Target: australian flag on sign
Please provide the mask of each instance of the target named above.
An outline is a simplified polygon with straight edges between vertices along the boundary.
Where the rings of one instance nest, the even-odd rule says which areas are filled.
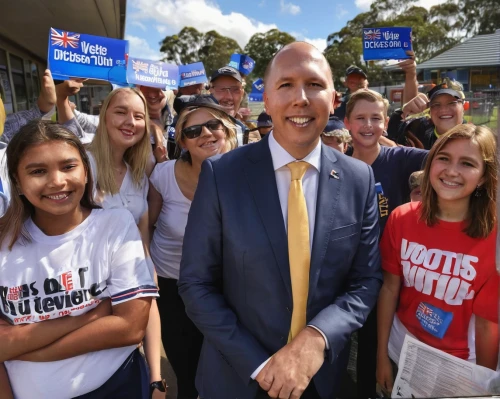
[[[69,32],[63,31],[59,31],[51,27],[51,33],[50,38],[53,46],[57,46],[67,48],[68,46],[75,49],[79,47],[80,34]]]

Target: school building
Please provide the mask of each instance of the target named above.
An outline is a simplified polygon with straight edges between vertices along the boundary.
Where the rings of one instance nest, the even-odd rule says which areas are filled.
[[[34,105],[39,93],[40,79],[47,65],[48,43],[50,27],[63,30],[121,39],[124,37],[126,9],[126,0],[1,0],[0,23],[0,92],[7,114],[27,109]],[[101,102],[111,90],[111,86],[103,82],[89,81],[76,97],[71,100],[76,102],[79,109],[85,112],[96,114]]]
[[[433,58],[428,60],[417,66],[417,70],[422,73],[422,77],[424,82],[440,83],[445,76],[459,81],[463,86],[466,92],[500,93],[500,28],[495,33],[491,34],[479,35],[466,40],[447,51]]]

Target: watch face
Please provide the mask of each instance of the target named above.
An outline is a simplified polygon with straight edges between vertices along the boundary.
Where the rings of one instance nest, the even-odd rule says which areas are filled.
[[[166,390],[167,386],[165,381],[164,379],[160,381],[156,381],[150,384],[150,387],[151,391],[157,389],[161,392],[166,392]]]

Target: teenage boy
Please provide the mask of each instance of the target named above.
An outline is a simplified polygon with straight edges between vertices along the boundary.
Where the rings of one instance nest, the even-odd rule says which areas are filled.
[[[397,207],[408,201],[409,193],[408,179],[413,172],[422,169],[423,163],[428,151],[409,147],[388,147],[379,145],[379,140],[387,126],[389,119],[387,114],[389,103],[377,92],[366,89],[361,89],[352,94],[346,106],[346,113],[344,124],[351,134],[353,151],[351,156],[371,165],[375,178],[379,207],[380,234],[382,234],[386,222],[390,213]],[[376,314],[373,310],[365,324],[358,332],[357,383],[358,388],[357,397],[363,398],[376,397],[376,357],[377,339]]]

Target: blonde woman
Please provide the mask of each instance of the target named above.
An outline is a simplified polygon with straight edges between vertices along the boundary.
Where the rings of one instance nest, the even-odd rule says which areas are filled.
[[[148,205],[147,201],[148,185],[146,170],[151,151],[149,135],[150,124],[146,101],[142,93],[136,89],[122,88],[111,92],[103,103],[95,136],[87,148],[94,182],[93,190],[95,201],[105,209],[114,208],[125,208],[131,212],[139,228],[147,256],[149,254]],[[151,312],[145,339],[145,351],[151,374],[151,388],[159,399],[164,393],[165,385],[161,379],[160,370],[160,322],[156,302],[152,301]],[[63,98],[58,98],[59,123],[75,120],[67,99]]]
[[[157,164],[150,178],[149,201],[149,217],[151,231],[155,226],[150,249],[152,258],[156,268],[160,290],[158,305],[163,326],[162,331],[162,340],[168,358],[177,376],[178,397],[184,399],[196,399],[198,395],[195,386],[195,375],[203,337],[185,313],[184,305],[177,291],[183,239],[189,210],[195,193],[203,161],[209,157],[227,152],[237,146],[236,129],[231,117],[208,96],[199,96],[181,111],[176,126],[176,144],[183,149],[180,159]]]

